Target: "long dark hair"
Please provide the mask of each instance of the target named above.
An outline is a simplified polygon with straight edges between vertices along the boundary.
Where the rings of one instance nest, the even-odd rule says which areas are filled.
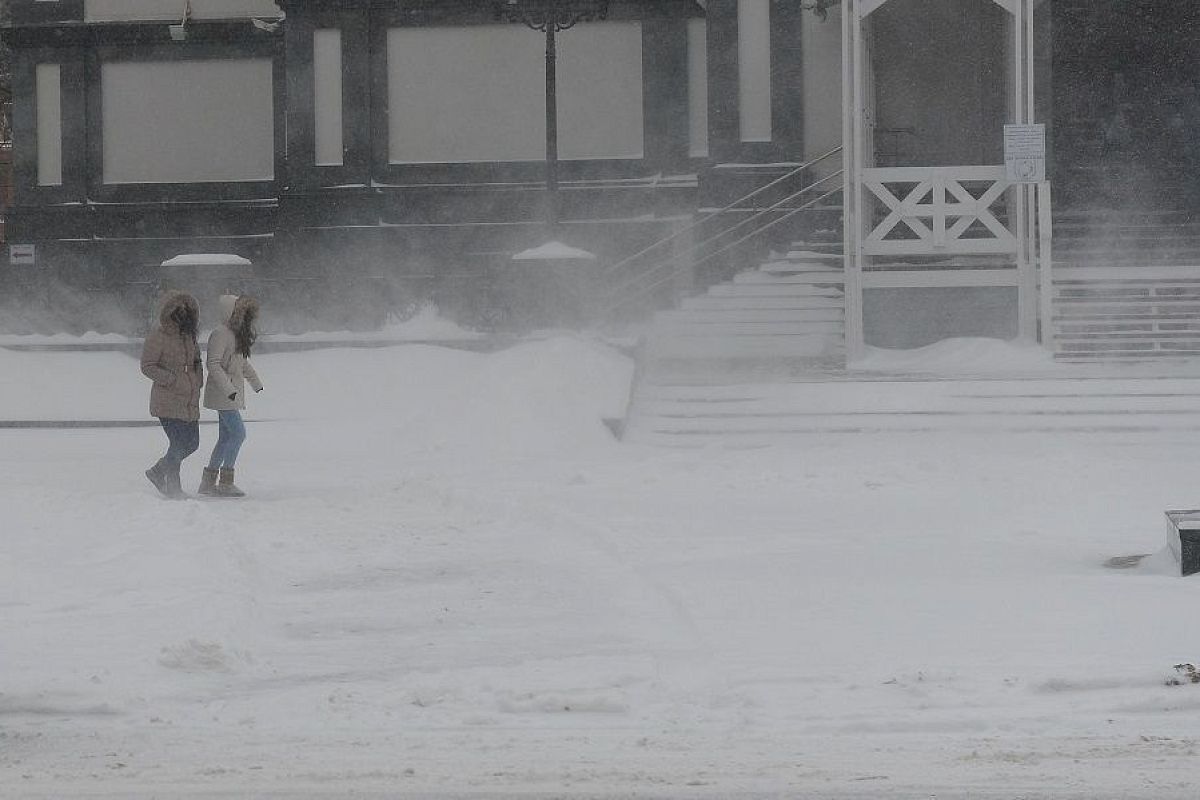
[[[257,303],[250,303],[242,315],[238,325],[233,330],[235,338],[237,351],[245,358],[250,358],[251,350],[257,338],[256,320],[258,312]]]

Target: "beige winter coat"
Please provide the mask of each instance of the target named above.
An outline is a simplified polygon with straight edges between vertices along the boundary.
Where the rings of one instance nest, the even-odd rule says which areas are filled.
[[[198,304],[194,298],[184,292],[168,292],[160,303],[159,327],[146,337],[141,356],[141,371],[153,381],[150,397],[150,414],[155,417],[194,421],[199,420],[199,400],[203,379],[200,351],[195,339],[182,333],[170,316],[179,306],[189,307],[198,315]]]
[[[204,397],[204,406],[209,409],[221,411],[245,409],[245,381],[249,382],[256,392],[262,390],[263,386],[250,361],[237,351],[234,330],[240,326],[248,309],[256,305],[252,298],[227,295],[220,297],[221,310],[225,323],[214,330],[210,336],[207,348],[207,364],[209,375]]]

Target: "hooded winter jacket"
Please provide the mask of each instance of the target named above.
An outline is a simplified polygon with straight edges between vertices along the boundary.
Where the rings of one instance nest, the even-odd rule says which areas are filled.
[[[173,290],[165,295],[160,303],[159,327],[146,337],[141,356],[141,372],[153,381],[150,397],[150,414],[155,417],[194,421],[199,420],[199,398],[203,380],[202,365],[199,348],[194,338],[182,332],[170,316],[177,308],[186,307],[198,316],[198,305],[193,296]]]
[[[205,390],[204,403],[205,408],[221,411],[245,409],[244,388],[246,380],[258,392],[263,386],[250,362],[238,352],[234,330],[240,327],[247,312],[252,308],[257,308],[257,303],[252,298],[223,295],[219,301],[224,324],[215,329],[209,337],[207,349],[207,364],[209,372],[209,380]]]

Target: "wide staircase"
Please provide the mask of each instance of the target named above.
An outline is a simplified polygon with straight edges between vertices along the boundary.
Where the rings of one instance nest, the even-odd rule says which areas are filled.
[[[688,383],[645,381],[638,386],[623,436],[626,441],[670,447],[758,447],[812,441],[813,435],[895,434],[1117,434],[1137,437],[1200,430],[1200,376],[1119,378],[1102,376],[1070,378],[954,379],[877,375],[848,376],[844,374],[789,381]]]
[[[697,249],[678,257],[679,263],[644,271],[654,285],[672,281],[683,264],[695,265],[799,214],[810,221],[797,227],[805,237],[776,248],[758,263],[681,300],[676,308],[656,313],[641,342],[636,380],[623,430],[625,440],[677,446],[769,444],[818,433],[958,431],[1063,432],[1141,432],[1200,428],[1200,374],[1165,377],[1161,370],[1125,378],[1099,371],[998,380],[848,372],[845,368],[845,300],[839,199],[827,186],[807,186],[775,203],[723,208],[710,217],[736,221],[711,237],[704,231]],[[1088,362],[1147,361],[1200,354],[1200,222],[1184,214],[1115,215],[1094,213],[1056,216],[1052,333],[1058,360]],[[737,234],[732,244],[722,244],[731,230]]]
[[[840,244],[797,242],[785,253],[775,254],[759,267],[736,274],[730,281],[710,287],[705,294],[684,298],[679,308],[656,313],[645,338],[641,355],[644,370],[658,377],[671,375],[684,380],[691,373],[705,374],[717,369],[723,374],[777,374],[822,367],[840,367],[845,361],[844,279]]]
[[[1158,360],[1200,356],[1200,216],[1184,212],[1134,213],[1094,212],[1059,215],[1054,224],[1053,333],[1056,357],[1068,361]]]

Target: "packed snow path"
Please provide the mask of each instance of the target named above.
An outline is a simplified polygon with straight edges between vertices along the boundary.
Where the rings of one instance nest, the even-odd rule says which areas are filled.
[[[250,434],[238,468],[248,500],[162,502],[140,476],[163,439],[157,429],[1,430],[0,560],[0,797],[458,796],[743,797],[1195,797],[1200,685],[1172,685],[1175,664],[1200,660],[1194,613],[1196,580],[1173,577],[1163,555],[1163,509],[1200,502],[1196,473],[1200,430],[816,434],[782,448],[667,450],[615,443],[600,421],[622,403],[630,366],[617,354],[561,339],[488,356],[421,347],[266,356],[256,360],[268,390],[251,400]],[[7,373],[34,376],[41,402],[5,393],[1,418],[136,418],[146,402],[134,361],[114,354],[0,354]],[[1151,553],[1135,570],[1105,569],[1109,556]],[[215,433],[205,427],[202,450],[184,470],[190,487]],[[861,386],[845,384],[847,407]]]

